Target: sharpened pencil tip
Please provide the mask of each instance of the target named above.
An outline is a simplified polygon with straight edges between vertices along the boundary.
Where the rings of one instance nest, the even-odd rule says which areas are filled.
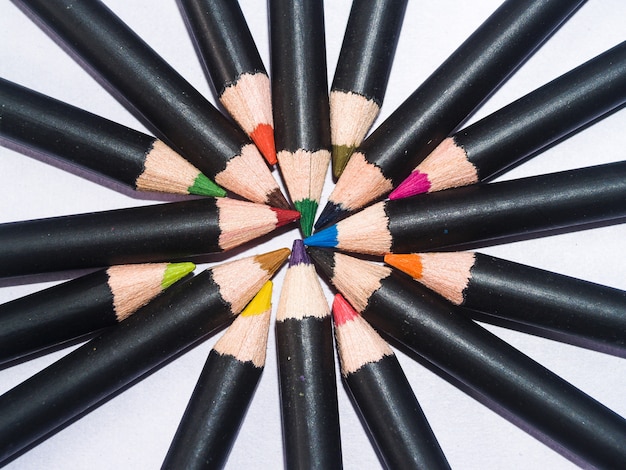
[[[188,262],[184,262],[180,263],[169,263],[166,268],[162,279],[161,284],[162,290],[167,288],[190,273],[194,271],[195,267],[196,267],[194,263]]]
[[[343,209],[341,205],[328,202],[321,213],[317,221],[314,226],[316,230],[320,230],[336,222],[345,215],[347,215],[349,211]]]
[[[250,137],[253,141],[263,156],[270,165],[275,165],[277,161],[274,136],[274,130],[272,126],[268,124],[258,124],[254,130],[250,135]]]
[[[286,247],[266,253],[257,255],[253,258],[261,267],[263,269],[271,276],[278,270],[287,259],[292,251]]]
[[[343,325],[345,323],[359,316],[357,312],[340,293],[335,295],[332,307],[332,311],[334,322],[337,326]]]
[[[332,168],[333,176],[336,180],[340,177],[344,170],[349,160],[355,149],[355,146],[339,145],[332,145]]]
[[[291,267],[300,264],[310,264],[310,260],[304,246],[303,240],[297,239],[293,243],[291,257],[290,256],[289,267]]]
[[[216,184],[203,174],[199,173],[192,185],[188,188],[188,192],[193,195],[213,197],[223,197],[226,195],[226,191],[222,188]]]
[[[335,248],[338,243],[338,236],[337,225],[333,225],[304,239],[304,244],[308,246],[324,247],[329,248]]]
[[[423,270],[423,268],[420,255],[416,254],[387,254],[384,258],[384,262],[389,265],[409,275],[415,279],[421,279]]]
[[[314,261],[315,265],[321,269],[324,274],[330,279],[333,277],[334,265],[334,251],[327,249],[312,247],[307,247],[307,252],[312,260]]]
[[[277,209],[279,208],[269,207],[275,213],[277,218],[277,222],[276,226],[277,228],[298,220],[301,216],[300,212],[293,210]]]
[[[388,196],[390,200],[400,199],[428,192],[430,190],[431,184],[427,174],[418,171],[414,171],[396,188]]]
[[[292,208],[281,191],[278,189],[276,189],[269,194],[268,193],[266,200],[266,204],[272,207],[288,210],[292,209]]]
[[[273,286],[273,282],[268,280],[261,288],[260,290],[244,309],[240,315],[242,317],[259,315],[268,311],[271,307],[271,302]]]
[[[310,236],[312,232],[314,219],[317,209],[318,205],[316,201],[309,199],[303,199],[298,201],[294,201],[294,205],[301,215],[300,222],[301,229],[305,237]]]

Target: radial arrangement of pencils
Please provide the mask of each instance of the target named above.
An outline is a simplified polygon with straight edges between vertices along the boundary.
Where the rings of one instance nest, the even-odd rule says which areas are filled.
[[[622,468],[626,459],[626,249],[626,154],[621,140],[626,124],[626,3],[619,0],[508,0],[417,2],[402,0],[170,0],[16,0],[0,4],[0,389],[0,467],[8,470],[108,468],[214,469],[511,468]]]

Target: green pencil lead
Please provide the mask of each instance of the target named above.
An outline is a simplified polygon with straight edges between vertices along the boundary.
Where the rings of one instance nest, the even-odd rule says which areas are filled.
[[[208,178],[204,174],[200,173],[194,181],[193,185],[188,188],[188,192],[195,195],[213,197],[223,197],[226,195],[226,191]]]
[[[311,236],[315,214],[318,207],[318,203],[310,199],[304,199],[299,201],[295,201],[294,204],[295,208],[299,211],[301,215],[300,222],[301,229],[305,237]]]

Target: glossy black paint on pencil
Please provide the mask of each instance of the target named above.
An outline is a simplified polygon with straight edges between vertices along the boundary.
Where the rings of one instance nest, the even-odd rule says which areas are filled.
[[[373,101],[380,107],[384,99],[390,72],[408,0],[373,1],[365,2],[357,0],[353,1],[330,91],[352,92],[363,96],[368,99]]]
[[[386,202],[385,210],[389,221],[388,229],[393,240],[390,252],[402,253],[431,250],[465,243],[488,242],[509,236],[526,235],[553,229],[574,227],[578,225],[617,219],[626,215],[626,161],[494,183],[457,188],[395,201]]]
[[[233,125],[177,72],[100,1],[42,0],[19,0],[40,18],[92,67],[130,102],[138,111],[175,144],[180,151],[202,171],[208,171],[207,176],[212,177],[225,169],[228,159],[239,154],[247,139],[244,133]]]
[[[322,149],[330,150],[330,131],[327,74],[323,5],[322,0],[270,0],[268,4],[270,21],[272,97],[275,128],[276,152],[283,150],[293,153],[301,149],[312,152]]]
[[[301,240],[295,240],[287,272],[284,280],[276,315],[275,331],[280,397],[285,468],[334,469],[342,468],[342,460],[333,341],[332,321],[327,301],[323,294],[314,268],[306,254]],[[308,296],[302,296],[302,292],[307,292]]]
[[[620,290],[479,253],[476,253],[475,262],[471,269],[471,276],[463,292],[463,307],[513,321],[587,339],[601,344],[626,350],[626,291]]]
[[[217,95],[221,95],[226,87],[232,84],[243,74],[267,73],[245,19],[237,1],[227,0],[180,0],[180,4],[186,14],[185,16],[194,33],[194,37]]]
[[[492,115],[455,134],[455,142],[466,151],[468,159],[476,168],[481,181],[499,174],[520,160],[626,102],[626,41],[496,112]]]
[[[244,242],[239,236],[244,225],[254,220],[237,221],[237,213],[243,209],[242,204],[260,213],[260,225],[269,228],[266,224],[274,218],[277,227],[280,223],[272,214],[284,212],[298,216],[296,211],[283,211],[256,204],[224,198],[205,198],[201,199],[121,209],[0,224],[0,276],[14,276],[51,271],[147,262],[166,261],[207,253],[222,252],[228,238],[223,213],[230,212],[238,225],[230,226],[238,236],[230,240],[235,243]],[[224,204],[233,206],[234,211],[224,211]],[[270,217],[265,221],[263,213]]]
[[[26,142],[31,146],[58,155],[64,156],[68,160],[108,176],[134,188],[138,178],[144,170],[144,157],[155,138],[64,103],[0,78],[0,95],[2,124],[0,134],[12,140]]]

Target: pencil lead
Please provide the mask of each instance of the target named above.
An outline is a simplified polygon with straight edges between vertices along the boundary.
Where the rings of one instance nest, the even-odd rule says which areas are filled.
[[[253,259],[271,276],[275,273],[286,260],[289,256],[291,252],[288,248],[283,248],[266,253],[257,255]]]
[[[273,286],[273,282],[268,280],[262,287],[260,290],[244,309],[240,315],[242,317],[259,315],[269,310],[271,306],[271,302]]]
[[[317,201],[306,198],[295,202],[294,201],[294,205],[301,215],[300,222],[301,229],[305,237],[311,236],[313,225],[315,215],[318,205]]]
[[[297,220],[301,218],[301,213],[297,211],[293,210],[279,209],[280,208],[271,207],[270,208],[276,215],[278,220],[276,226],[277,228],[288,224]]]
[[[423,269],[421,256],[417,254],[386,254],[384,258],[384,262],[393,267],[409,275],[415,279],[419,279],[422,277]]]
[[[274,130],[272,126],[268,124],[263,123],[257,125],[253,132],[249,135],[261,153],[270,165],[275,165],[277,161],[274,136]]]
[[[208,177],[201,173],[196,177],[193,183],[188,189],[188,193],[195,195],[213,197],[223,197],[226,195],[226,191],[208,178]]]
[[[306,252],[303,241],[299,239],[295,239],[293,243],[291,257],[290,256],[289,267],[291,267],[300,264],[311,264],[310,260]]]
[[[167,288],[190,273],[194,271],[195,267],[196,267],[194,263],[190,262],[182,262],[180,263],[169,263],[166,268],[161,283],[162,288],[165,289]]]
[[[340,219],[349,212],[342,208],[340,204],[335,204],[329,201],[324,208],[321,213],[314,226],[317,231],[325,227],[334,223]]]
[[[357,312],[341,294],[337,293],[334,298],[332,309],[333,318],[335,325],[339,326],[359,316]]]
[[[314,262],[316,266],[320,268],[325,276],[329,279],[331,279],[333,275],[334,267],[335,263],[334,256],[334,251],[328,249],[313,247],[307,247],[307,252],[310,257]]]
[[[333,248],[337,246],[338,242],[338,236],[337,225],[333,225],[304,239],[304,244],[308,246],[315,246],[320,247]]]
[[[287,210],[291,209],[290,205],[281,191],[277,188],[268,194],[266,202],[269,206]]]
[[[355,149],[355,146],[342,145],[332,145],[332,167],[333,175],[336,181],[340,177],[344,170],[350,157],[353,153]]]
[[[413,171],[410,175],[393,190],[388,196],[390,200],[400,199],[428,192],[430,190],[431,184],[427,174],[422,173],[419,171]]]

